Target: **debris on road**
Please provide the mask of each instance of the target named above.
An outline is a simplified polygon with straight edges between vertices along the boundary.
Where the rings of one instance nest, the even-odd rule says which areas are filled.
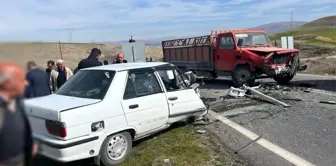
[[[329,104],[336,105],[336,101],[321,101],[318,103]]]
[[[164,163],[168,166],[171,166],[172,165],[170,159],[164,159]]]
[[[196,130],[196,132],[200,134],[203,134],[207,131],[203,130]]]
[[[233,97],[237,98],[235,97],[241,97],[245,96],[246,90],[238,88],[230,87],[230,88],[227,95]]]
[[[264,94],[256,90],[254,89],[256,88],[247,87],[249,86],[244,85],[244,88],[248,90],[249,90],[255,94],[264,98],[268,101],[276,104],[279,104],[285,107],[289,107],[291,106],[274,98]]]
[[[282,100],[286,100],[297,101],[302,101],[302,99],[298,98],[294,97],[296,98],[292,98],[282,97]]]
[[[311,91],[307,89],[305,90],[304,91],[304,92],[309,93]]]
[[[258,137],[247,144],[240,149],[234,152],[236,154],[240,153],[241,152],[252,145],[253,144],[255,143],[262,138],[262,135]]]
[[[246,89],[242,89],[233,87],[230,87],[230,88],[227,95],[231,97],[237,98],[238,97],[244,97],[246,95],[247,91]],[[259,86],[251,87],[253,89],[259,89],[261,87],[261,83]]]

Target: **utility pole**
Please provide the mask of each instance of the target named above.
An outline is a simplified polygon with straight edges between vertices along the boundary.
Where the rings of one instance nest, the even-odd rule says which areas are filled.
[[[135,43],[135,39],[134,41],[133,36],[131,36],[130,40],[129,38],[129,43]]]
[[[71,43],[72,39],[73,28],[66,30],[68,31],[69,39],[69,43]]]

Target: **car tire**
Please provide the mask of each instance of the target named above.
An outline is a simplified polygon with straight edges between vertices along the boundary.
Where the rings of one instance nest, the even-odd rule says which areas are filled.
[[[233,70],[232,75],[232,80],[235,87],[239,88],[243,86],[244,84],[248,86],[253,86],[255,82],[255,78],[254,73],[250,71],[249,67],[246,65],[239,65]]]
[[[132,148],[132,145],[133,141],[131,136],[129,132],[121,132],[107,137],[104,141],[100,150],[100,158],[102,163],[106,166],[115,166],[120,164],[126,160],[131,152]]]

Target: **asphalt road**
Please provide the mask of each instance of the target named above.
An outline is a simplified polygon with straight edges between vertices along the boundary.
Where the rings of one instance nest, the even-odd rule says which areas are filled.
[[[270,79],[262,79],[258,81],[266,84],[259,90],[290,105],[290,107],[286,108],[255,99],[245,97],[240,99],[234,99],[220,98],[227,94],[227,90],[230,86],[230,81],[223,79],[209,81],[201,87],[201,95],[210,103],[210,108],[220,116],[228,119],[261,137],[264,141],[258,141],[245,149],[238,153],[248,160],[251,165],[263,166],[292,165],[296,162],[301,163],[305,162],[320,166],[336,166],[336,105],[318,103],[321,101],[327,101],[331,100],[336,101],[336,77],[298,74],[288,87],[279,87]],[[205,127],[206,130],[213,133],[222,138],[222,142],[230,148],[237,151],[252,141],[247,136],[246,132],[240,132],[239,127],[235,128],[219,121]],[[265,140],[277,146],[265,148]],[[288,150],[287,154],[281,153],[281,150]],[[288,100],[294,98],[303,100],[299,101]]]

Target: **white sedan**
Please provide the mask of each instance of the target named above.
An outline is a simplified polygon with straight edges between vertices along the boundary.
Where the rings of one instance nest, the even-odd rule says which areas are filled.
[[[49,158],[62,162],[67,162],[94,157],[97,165],[102,162],[106,165],[117,165],[125,161],[132,148],[132,142],[167,128],[173,123],[192,117],[202,116],[206,114],[206,107],[196,92],[198,88],[194,88],[184,81],[186,79],[176,66],[169,63],[157,62],[145,63],[129,63],[108,65],[84,69],[79,71],[73,76],[54,94],[48,96],[30,99],[25,101],[29,118],[33,131],[34,138],[39,142],[39,153]]]

